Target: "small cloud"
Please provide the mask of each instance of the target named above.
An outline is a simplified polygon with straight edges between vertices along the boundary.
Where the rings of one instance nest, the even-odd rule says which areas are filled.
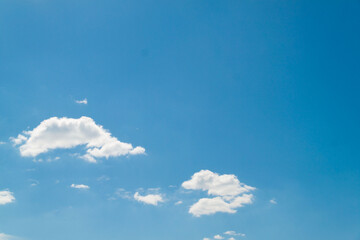
[[[108,176],[104,175],[103,175],[99,177],[98,176],[97,181],[98,181],[102,182],[107,181],[111,180],[110,179]]]
[[[40,163],[44,162],[44,160],[40,158],[41,159],[33,159],[32,161],[35,163]]]
[[[203,238],[203,240],[212,240],[209,238],[205,238],[207,237]]]
[[[86,104],[84,105],[88,104],[87,98],[86,98],[82,100],[76,100],[74,101],[78,104]]]
[[[15,201],[15,197],[14,197],[13,193],[7,190],[3,190],[5,191],[0,191],[0,205],[3,205],[14,202]]]
[[[46,162],[52,162],[57,161],[61,158],[57,156],[58,157],[53,158],[49,158],[51,157],[47,158]]]
[[[215,234],[214,239],[218,239],[219,240],[224,239],[224,237],[218,234],[219,235],[216,235]]]
[[[19,135],[16,137],[11,137],[9,138],[11,142],[12,142],[14,146],[21,144],[28,139],[28,138],[21,134],[17,134]]]
[[[86,190],[90,189],[90,187],[86,185],[82,184],[71,184],[71,186],[69,187],[77,189],[82,189]]]
[[[122,188],[118,188],[115,192],[115,196],[117,197],[113,197],[109,200],[115,200],[117,198],[128,199],[132,199],[132,194],[128,191],[126,191],[126,190]]]
[[[156,188],[148,188],[148,191],[151,192],[155,192],[156,193],[160,191],[160,188],[158,187]]]
[[[32,187],[34,187],[38,185],[39,183],[39,181],[34,179],[30,179],[27,181],[31,182],[30,185]]]
[[[235,238],[234,237],[230,237],[230,238],[227,239],[229,240],[235,240]]]
[[[269,201],[271,204],[277,204],[276,198],[275,200],[274,198]]]
[[[165,202],[160,194],[151,194],[145,195],[143,196],[138,193],[140,192],[136,192],[134,195],[134,199],[139,202],[152,205],[157,206],[159,202]]]
[[[177,201],[175,204],[175,205],[179,205],[183,203],[183,201],[179,200],[181,201]]]
[[[0,145],[6,144],[6,142],[0,141]]]
[[[246,235],[242,233],[238,233],[234,231],[228,231],[224,232],[224,234],[232,236],[240,236],[245,237]]]

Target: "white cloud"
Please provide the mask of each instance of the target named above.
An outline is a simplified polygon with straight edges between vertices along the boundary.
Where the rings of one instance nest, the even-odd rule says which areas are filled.
[[[11,240],[20,239],[13,236],[7,234],[1,233],[0,234],[0,240]]]
[[[205,238],[207,237],[203,238],[203,240],[212,240],[209,238]]]
[[[186,189],[207,191],[209,195],[226,196],[235,196],[245,192],[248,192],[255,189],[255,188],[246,185],[240,182],[235,175],[231,174],[225,174],[221,175],[212,172],[208,170],[202,170],[192,175],[191,180],[185,181],[181,186]]]
[[[15,139],[15,137],[10,137],[10,139],[14,146],[21,144],[28,139],[26,138],[28,137],[23,136],[25,135],[19,134],[18,135]]]
[[[214,239],[223,239],[225,238],[220,235],[216,235],[215,234]]]
[[[89,162],[96,162],[98,158],[107,158],[128,155],[145,154],[145,148],[138,146],[134,148],[130,143],[121,142],[115,137],[111,136],[111,133],[105,129],[101,125],[97,125],[93,119],[84,116],[78,119],[62,117],[64,118],[53,117],[42,121],[37,127],[30,131],[23,132],[25,135],[19,134],[17,138],[10,138],[14,145],[19,145],[20,155],[27,157],[35,157],[50,150],[57,149],[66,149],[73,148],[77,146],[84,145],[87,150],[85,155],[79,156]]]
[[[85,106],[88,102],[86,97],[85,99],[81,100],[75,100],[76,103],[81,104],[85,104]]]
[[[82,184],[71,184],[70,188],[71,186],[71,188],[82,189],[86,189],[84,190],[90,189],[90,187],[86,185]]]
[[[0,145],[6,144],[6,142],[0,141]]]
[[[269,202],[272,204],[277,204],[277,203],[276,199],[271,199]]]
[[[33,187],[34,187],[38,185],[39,185],[39,181],[34,179],[28,179],[29,183],[30,181],[30,186]]]
[[[159,202],[165,202],[160,194],[150,194],[142,196],[137,191],[134,195],[134,199],[140,202],[142,202],[146,204],[155,205],[155,206],[158,205]]]
[[[13,193],[7,190],[3,190],[5,191],[0,191],[0,205],[3,205],[14,202],[15,201],[15,197],[14,197]]]
[[[240,236],[245,237],[246,235],[242,233],[238,233],[234,231],[228,231],[224,232],[224,234],[232,236]]]
[[[210,215],[219,212],[230,213],[234,213],[237,211],[233,209],[232,210],[231,206],[220,197],[217,197],[213,198],[203,198],[199,200],[189,208],[189,213],[197,217],[199,217],[203,215]]]
[[[180,200],[176,202],[175,205],[179,205],[183,203],[184,202]]]
[[[230,237],[230,238],[227,239],[229,240],[235,240],[235,238],[234,237]]]
[[[202,198],[190,207],[189,212],[195,216],[199,217],[202,215],[210,215],[218,212],[231,213],[235,213],[237,208],[242,207],[246,204],[252,204],[253,194],[245,194],[248,192],[255,190],[255,188],[244,184],[239,181],[235,175],[229,174],[220,175],[207,170],[201,170],[193,175],[190,180],[183,182],[182,187],[191,190],[200,190],[207,191],[208,195],[214,195],[217,197],[211,198]]]

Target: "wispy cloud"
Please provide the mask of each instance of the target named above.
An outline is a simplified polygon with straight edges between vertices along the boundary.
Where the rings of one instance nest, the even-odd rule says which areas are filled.
[[[88,104],[87,98],[86,98],[82,100],[76,100],[74,101],[78,104],[86,104],[84,105]]]
[[[0,240],[20,240],[20,238],[10,235],[4,233],[0,233]]]
[[[73,188],[78,189],[82,189],[87,190],[91,188],[87,185],[81,184],[71,184],[70,187]]]
[[[238,233],[234,231],[230,230],[225,232],[224,233],[224,234],[232,236],[240,236],[245,237],[246,235],[242,233]]]
[[[274,198],[269,201],[271,204],[277,204],[276,198],[275,200]]]
[[[99,177],[98,176],[97,181],[103,182],[111,180],[110,179],[108,176],[104,175],[103,175]]]
[[[176,202],[175,205],[179,205],[183,203],[184,202],[180,200]]]

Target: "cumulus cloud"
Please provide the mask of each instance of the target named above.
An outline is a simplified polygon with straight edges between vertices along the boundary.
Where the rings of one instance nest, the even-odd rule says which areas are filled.
[[[26,131],[14,138],[10,138],[14,145],[19,145],[20,154],[25,157],[35,157],[43,153],[56,149],[68,149],[83,145],[86,149],[86,153],[80,157],[85,160],[91,162],[96,162],[98,158],[105,158],[122,156],[127,155],[145,154],[145,148],[138,146],[134,148],[130,143],[121,142],[115,137],[111,136],[111,133],[105,129],[101,125],[97,125],[93,119],[84,116],[78,119],[62,117],[64,118],[53,117],[42,121],[37,127],[30,131]]]
[[[276,199],[271,199],[269,202],[272,204],[277,204],[277,203]]]
[[[15,197],[14,197],[13,193],[7,190],[3,190],[5,191],[0,191],[0,205],[3,205],[14,202],[15,201]]]
[[[86,97],[85,99],[81,100],[75,100],[76,103],[81,104],[85,104],[85,106],[88,102]]]
[[[83,189],[86,190],[91,188],[87,185],[81,184],[71,184],[70,187],[72,188],[79,189]]]
[[[231,213],[235,213],[237,211],[230,207],[229,203],[225,202],[221,197],[217,197],[213,198],[202,198],[190,207],[189,212],[195,216],[199,217],[202,215],[210,215],[219,212]]]
[[[183,203],[184,202],[180,200],[176,202],[175,205],[179,205]]]
[[[160,194],[150,194],[142,196],[137,191],[134,195],[134,198],[135,200],[143,203],[157,206],[159,202],[165,202]]]
[[[195,216],[199,217],[202,215],[210,215],[218,212],[231,213],[235,213],[237,208],[242,207],[246,204],[252,204],[253,195],[247,193],[256,189],[240,182],[234,174],[228,174],[220,175],[207,170],[201,170],[193,175],[191,179],[182,183],[182,187],[189,190],[198,190],[207,191],[208,195],[213,195],[213,198],[202,198],[190,207],[189,212]]]
[[[182,187],[186,189],[195,190],[200,190],[207,191],[209,195],[226,196],[235,196],[245,192],[248,192],[256,188],[248,186],[239,181],[235,175],[231,174],[225,174],[221,175],[212,172],[208,170],[201,170],[193,175],[190,180],[186,181],[182,183]]]
[[[222,236],[218,234],[219,235],[215,235],[214,238],[215,239],[224,239],[224,237],[222,237]]]

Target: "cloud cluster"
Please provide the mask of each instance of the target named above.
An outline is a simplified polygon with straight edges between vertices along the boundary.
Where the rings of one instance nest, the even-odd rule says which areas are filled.
[[[3,205],[14,202],[15,200],[15,196],[14,198],[13,193],[7,190],[3,190],[5,191],[0,191],[0,205]]]
[[[151,194],[145,195],[143,196],[138,193],[140,192],[136,192],[134,195],[134,199],[139,202],[156,206],[161,202],[164,202],[163,197],[159,194]]]
[[[53,117],[42,121],[37,127],[30,131],[24,131],[23,134],[19,134],[16,138],[10,138],[14,145],[19,145],[20,155],[27,157],[35,157],[40,154],[48,152],[49,150],[58,149],[67,149],[76,147],[82,145],[87,149],[85,154],[80,157],[89,162],[96,162],[98,158],[105,158],[122,156],[127,155],[145,154],[145,148],[138,146],[134,148],[130,143],[121,142],[115,137],[111,136],[110,132],[104,129],[101,125],[97,125],[93,119],[84,116],[78,119],[62,117],[64,118]]]
[[[81,184],[71,184],[70,187],[73,188],[78,189],[82,189],[87,190],[91,188],[87,185]]]
[[[246,204],[252,204],[253,195],[247,193],[256,189],[240,182],[234,174],[228,174],[220,175],[207,170],[201,170],[193,175],[191,179],[182,183],[182,188],[190,190],[198,190],[207,191],[208,195],[216,196],[212,198],[202,198],[190,207],[189,212],[190,213],[197,217],[213,214],[218,212],[235,213],[237,208],[242,207]]]

